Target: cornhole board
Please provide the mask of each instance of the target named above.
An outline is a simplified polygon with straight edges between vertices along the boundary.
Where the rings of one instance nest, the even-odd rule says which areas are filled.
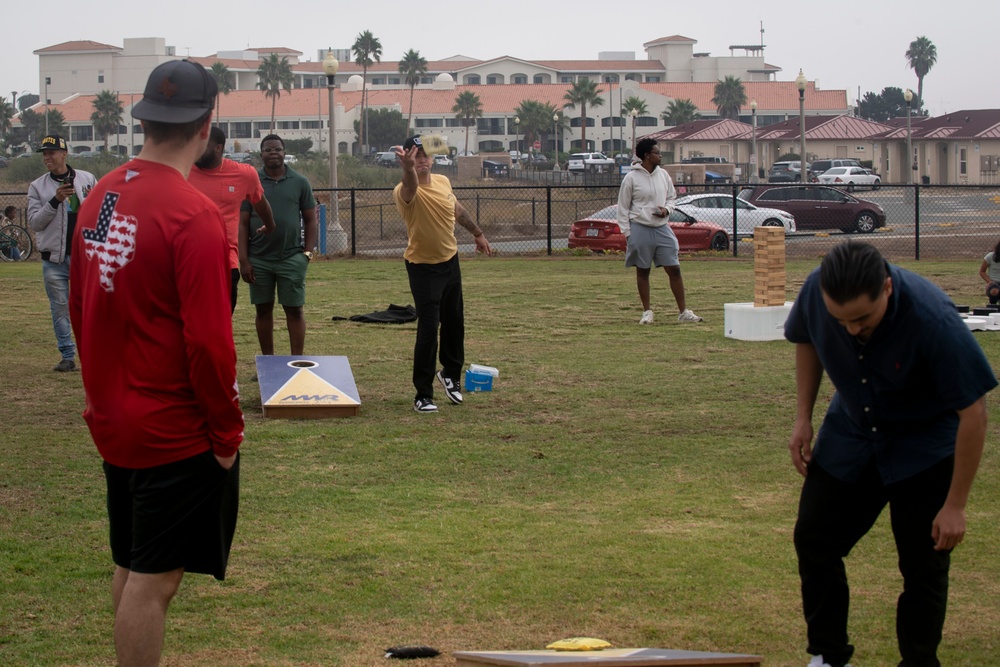
[[[479,667],[483,665],[496,665],[514,667],[629,667],[684,666],[710,667],[715,666],[742,667],[760,667],[762,660],[761,656],[652,648],[614,648],[597,651],[556,651],[552,650],[455,652],[456,667]]]
[[[344,417],[358,415],[361,403],[347,356],[295,356],[257,355],[256,363],[263,415],[267,418],[286,418],[290,419]]]

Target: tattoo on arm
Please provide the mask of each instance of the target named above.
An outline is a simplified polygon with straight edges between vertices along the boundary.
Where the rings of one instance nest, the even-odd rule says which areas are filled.
[[[468,231],[474,236],[479,236],[482,232],[475,222],[464,208],[459,205],[456,209],[456,222]]]

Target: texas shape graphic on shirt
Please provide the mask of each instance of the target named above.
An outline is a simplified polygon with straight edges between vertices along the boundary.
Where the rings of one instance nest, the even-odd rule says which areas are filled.
[[[97,257],[100,273],[100,284],[106,292],[114,292],[113,278],[116,272],[134,257],[137,220],[134,216],[125,216],[118,213],[115,208],[121,194],[108,191],[105,196],[99,214],[96,229],[81,229],[84,241],[86,254],[89,259]]]

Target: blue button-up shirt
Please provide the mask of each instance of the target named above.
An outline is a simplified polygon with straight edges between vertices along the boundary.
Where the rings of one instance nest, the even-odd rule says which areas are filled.
[[[864,345],[829,314],[823,301],[817,268],[806,280],[784,326],[785,338],[794,343],[812,343],[836,392],[817,435],[813,458],[824,470],[844,481],[855,481],[873,456],[884,484],[897,482],[924,470],[954,453],[958,421],[957,410],[965,409],[997,385],[997,379],[982,350],[946,294],[930,281],[898,267],[888,266],[893,287],[885,315]]]

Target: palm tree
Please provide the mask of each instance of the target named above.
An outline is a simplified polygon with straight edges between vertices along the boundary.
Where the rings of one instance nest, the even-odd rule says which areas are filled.
[[[294,77],[290,66],[286,57],[278,58],[277,54],[273,53],[262,61],[257,70],[258,82],[257,87],[265,92],[265,97],[271,99],[272,107],[270,131],[274,132],[275,124],[276,102],[280,96],[282,89],[290,93],[294,82]]]
[[[700,114],[697,110],[697,106],[689,99],[683,99],[670,101],[666,110],[662,112],[660,117],[669,125],[675,126],[691,122],[700,118]]]
[[[587,106],[596,107],[604,104],[604,100],[599,89],[598,84],[585,77],[572,85],[563,98],[565,100],[564,109],[575,109],[576,105],[580,105],[581,131],[581,150],[586,150]]]
[[[16,112],[12,104],[5,99],[4,97],[0,96],[0,137],[2,137],[12,130],[12,119]]]
[[[235,89],[235,82],[234,75],[225,64],[220,61],[217,61],[211,65],[210,73],[217,83],[218,88],[216,118],[216,124],[218,125],[221,112],[221,95],[227,95]]]
[[[398,67],[399,73],[404,75],[406,84],[410,87],[410,97],[409,110],[407,120],[407,133],[410,132],[413,108],[413,98],[415,86],[420,82],[420,77],[427,72],[428,64],[426,59],[420,56],[419,52],[412,49],[410,49],[399,62]]]
[[[932,67],[936,64],[937,56],[936,46],[925,36],[921,36],[909,44],[909,48],[905,53],[910,68],[913,69],[918,79],[918,87],[917,96],[921,102],[924,98],[923,91],[923,84],[924,78]]]
[[[720,118],[737,119],[741,108],[747,103],[747,97],[741,81],[738,77],[727,75],[724,80],[717,82],[714,89],[714,95],[711,101],[715,104]]]
[[[463,125],[466,129],[465,154],[467,155],[469,150],[469,127],[474,124],[476,119],[481,117],[483,110],[481,100],[476,94],[471,91],[462,91],[457,97],[451,112],[456,113],[456,118],[460,119]]]
[[[373,36],[371,32],[367,30],[358,35],[351,49],[355,54],[355,63],[363,67],[363,83],[361,117],[366,120],[367,94],[366,86],[367,80],[367,70],[373,63],[381,61],[382,49],[380,41]],[[362,123],[359,144],[364,148],[366,139],[365,127]]]
[[[122,122],[122,115],[125,110],[116,93],[108,90],[103,90],[96,95],[92,103],[93,111],[90,118],[95,130],[99,135],[103,135],[104,145],[104,153],[108,154],[109,135],[117,131]]]
[[[631,96],[622,103],[621,114],[624,116],[631,116],[632,130],[632,151],[635,152],[635,136],[636,120],[638,116],[644,116],[648,114],[648,108],[645,102],[641,99],[635,96]],[[635,113],[631,113],[634,109]]]

